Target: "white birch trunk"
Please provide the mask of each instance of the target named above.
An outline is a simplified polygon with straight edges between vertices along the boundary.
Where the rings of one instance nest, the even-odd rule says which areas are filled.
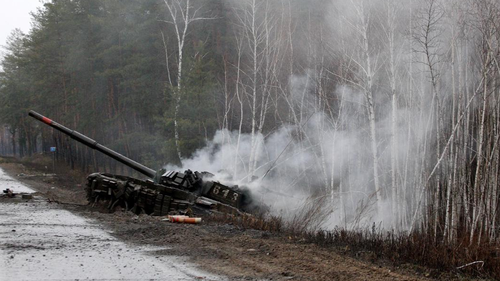
[[[180,142],[178,118],[181,99],[182,97],[182,86],[183,66],[184,58],[183,60],[186,36],[188,32],[190,24],[195,21],[210,19],[208,18],[197,17],[196,13],[198,10],[191,12],[191,7],[190,0],[163,0],[173,21],[163,21],[173,25],[176,37],[178,50],[177,51],[177,83],[176,90],[174,94],[175,98],[174,121],[174,138],[176,147],[176,151],[180,161],[182,162],[182,156],[180,146]],[[166,48],[164,52],[168,52]],[[180,12],[180,18],[178,15]],[[168,54],[166,54],[166,55],[168,59]],[[171,79],[170,82],[172,84]]]

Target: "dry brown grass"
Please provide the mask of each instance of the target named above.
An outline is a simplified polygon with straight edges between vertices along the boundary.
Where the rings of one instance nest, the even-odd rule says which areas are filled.
[[[305,202],[303,207],[297,212],[293,216],[290,221],[286,222],[285,226],[286,231],[291,234],[296,235],[301,235],[309,232],[314,233],[320,230],[322,226],[331,213],[331,209],[327,205],[328,200],[326,196],[322,196],[318,197],[309,197]]]
[[[352,253],[363,251],[369,251],[374,253],[380,258],[391,261],[394,265],[398,265],[407,263],[420,265],[460,275],[479,277],[500,279],[500,245],[487,242],[477,245],[469,246],[467,234],[463,233],[457,243],[451,244],[436,240],[431,233],[418,232],[398,234],[393,232],[353,231],[348,231],[341,229],[336,229],[332,231],[323,231],[303,233],[306,239],[319,245],[340,247],[348,249]]]
[[[329,231],[319,229],[326,218],[328,213],[322,204],[311,204],[312,200],[296,215],[290,221],[285,221],[281,217],[269,216],[256,217],[245,215],[241,216],[223,215],[215,215],[212,220],[223,223],[230,223],[238,227],[274,232],[288,238],[292,237],[296,241],[312,243],[348,254],[354,257],[361,257],[366,259],[368,253],[369,261],[375,262],[379,261],[390,262],[395,266],[410,265],[422,266],[433,270],[469,280],[472,277],[500,279],[500,245],[485,240],[481,245],[469,246],[468,236],[466,232],[461,233],[457,243],[445,243],[440,239],[435,239],[432,233],[421,232],[405,233],[385,232],[375,226],[365,230],[347,230],[339,228]]]
[[[232,224],[238,227],[246,229],[253,229],[272,232],[283,232],[283,221],[280,217],[272,216],[264,216],[266,215],[258,216],[254,216],[246,214],[236,215],[226,213],[218,214],[214,214],[208,219],[214,222]]]

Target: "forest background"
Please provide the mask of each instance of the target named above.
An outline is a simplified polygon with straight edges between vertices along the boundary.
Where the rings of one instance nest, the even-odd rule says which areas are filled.
[[[472,244],[497,243],[499,218],[500,120],[500,2],[492,0],[347,1],[255,0],[224,1],[170,0],[121,1],[111,0],[51,0],[33,15],[33,27],[27,35],[15,30],[7,43],[0,74],[0,154],[22,157],[48,152],[51,146],[57,147],[56,157],[72,167],[90,171],[104,170],[119,173],[131,173],[127,169],[30,119],[26,112],[35,110],[106,145],[150,167],[187,168],[212,171],[229,181],[249,186],[257,196],[285,214],[293,214],[306,199],[320,201],[326,214],[321,227],[354,229],[379,224],[386,229],[409,232],[417,230],[430,234],[437,241]]]

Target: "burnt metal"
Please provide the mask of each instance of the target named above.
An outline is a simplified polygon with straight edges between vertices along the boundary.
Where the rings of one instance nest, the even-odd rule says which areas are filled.
[[[69,136],[75,140],[120,162],[150,178],[145,180],[125,176],[102,173],[94,173],[87,176],[86,192],[89,203],[95,204],[101,201],[107,202],[109,210],[113,210],[117,206],[121,206],[138,214],[143,213],[151,215],[164,215],[175,212],[185,212],[201,210],[213,210],[233,213],[252,212],[258,209],[254,203],[247,189],[227,186],[211,179],[214,175],[208,172],[200,172],[188,170],[183,172],[162,170],[156,171],[137,162],[100,144],[94,140],[76,131],[70,129],[34,111],[30,111],[28,115]]]

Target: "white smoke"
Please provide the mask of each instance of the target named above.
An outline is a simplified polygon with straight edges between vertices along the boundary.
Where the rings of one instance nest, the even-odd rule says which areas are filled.
[[[385,200],[379,204],[379,209],[375,208],[371,153],[367,140],[367,129],[356,122],[350,123],[349,118],[360,119],[347,110],[342,117],[347,120],[342,124],[336,123],[328,116],[314,107],[314,98],[310,92],[312,71],[303,76],[291,77],[290,82],[294,101],[298,106],[304,99],[308,101],[304,122],[299,125],[285,125],[268,135],[256,134],[258,145],[256,170],[252,171],[250,161],[252,147],[252,137],[249,133],[239,136],[237,131],[218,130],[207,146],[195,152],[191,158],[182,160],[182,167],[168,166],[168,170],[180,170],[189,169],[214,173],[217,180],[227,184],[243,185],[249,187],[254,197],[271,207],[272,212],[290,218],[302,210],[304,202],[310,197],[328,197],[327,206],[331,214],[324,227],[331,228],[337,226],[360,227],[371,226],[373,222],[389,228],[392,222],[390,200]],[[359,107],[363,103],[362,94],[347,86],[343,85],[338,88],[335,94],[345,99],[349,106]],[[377,124],[379,135],[382,143],[387,141],[391,130],[389,116],[384,116]],[[407,151],[407,146],[402,140],[398,148],[402,156]],[[380,157],[389,158],[388,152],[384,151]],[[407,116],[408,112],[400,110],[399,115]],[[381,172],[387,172],[388,167],[382,167]]]
[[[408,227],[422,188],[423,169],[427,166],[423,162],[430,153],[428,144],[423,145],[434,128],[433,124],[429,123],[431,96],[424,66],[411,63],[414,58],[409,37],[403,34],[405,27],[399,27],[396,42],[398,46],[396,68],[398,100],[395,115],[397,122],[394,129],[387,65],[388,61],[387,47],[383,40],[384,33],[377,24],[370,23],[370,54],[374,68],[373,91],[376,117],[377,157],[382,200],[377,200],[374,185],[373,157],[370,139],[366,94],[357,83],[363,79],[361,70],[364,57],[360,55],[363,41],[357,37],[360,17],[359,11],[351,5],[364,1],[333,1],[329,15],[331,51],[344,57],[348,63],[358,66],[348,70],[356,77],[347,77],[352,82],[340,81],[334,89],[326,89],[328,97],[334,99],[336,108],[326,108],[318,95],[317,81],[321,79],[317,70],[306,69],[303,75],[291,75],[289,79],[287,103],[293,113],[292,124],[286,124],[266,135],[239,133],[235,131],[219,130],[205,148],[199,150],[189,159],[184,159],[181,167],[166,167],[170,169],[188,169],[213,172],[221,182],[248,186],[255,197],[271,207],[272,212],[290,218],[302,211],[308,198],[327,198],[326,207],[331,212],[323,227],[332,228],[339,226],[348,228],[369,227],[375,224],[387,229],[393,228],[396,220],[400,230]],[[383,19],[384,3],[365,5],[362,14],[379,15]],[[411,17],[411,6],[400,5],[400,20]],[[397,164],[396,187],[392,187],[392,157],[393,153]],[[252,155],[258,155],[254,170],[251,161]],[[417,78],[422,82],[417,88],[412,82]],[[395,134],[397,143],[392,143]]]

